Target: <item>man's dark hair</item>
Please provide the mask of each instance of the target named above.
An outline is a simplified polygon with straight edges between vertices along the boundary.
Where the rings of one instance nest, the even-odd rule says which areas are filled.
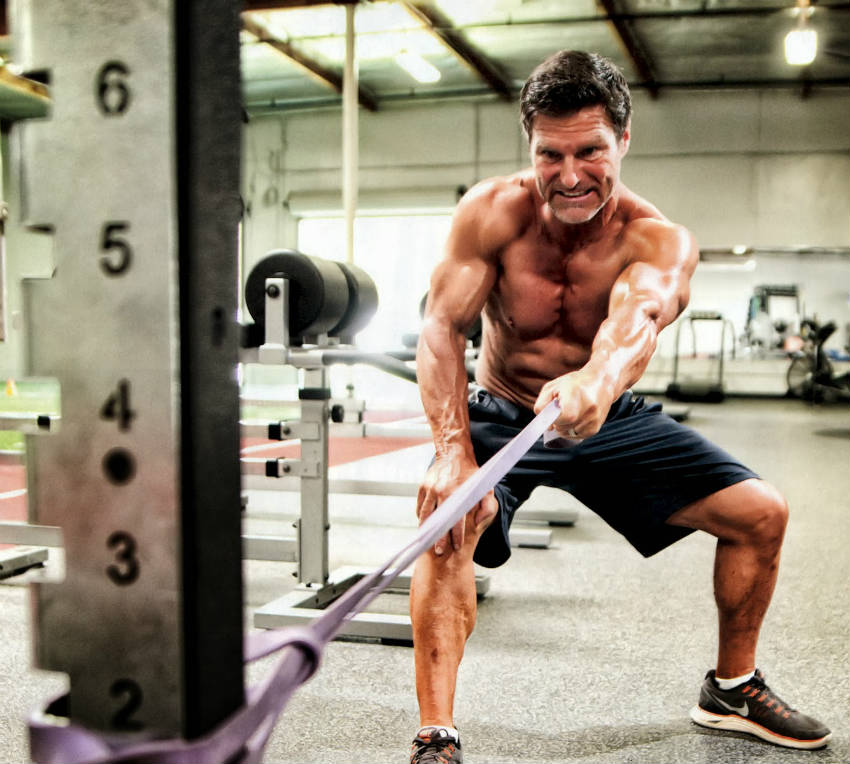
[[[565,50],[550,56],[534,70],[522,88],[520,102],[522,127],[529,140],[535,115],[541,114],[551,117],[569,116],[586,106],[603,105],[618,139],[622,139],[631,114],[631,101],[627,83],[621,71],[609,60],[597,54],[578,51]]]

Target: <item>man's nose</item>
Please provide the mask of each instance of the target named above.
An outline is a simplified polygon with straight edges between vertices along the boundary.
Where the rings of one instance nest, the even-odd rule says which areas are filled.
[[[563,186],[568,189],[574,188],[579,182],[579,178],[576,165],[574,161],[568,158],[564,158],[562,161],[560,173],[560,181]]]

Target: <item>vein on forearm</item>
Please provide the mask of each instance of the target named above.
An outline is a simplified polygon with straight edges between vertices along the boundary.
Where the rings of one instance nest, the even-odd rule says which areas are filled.
[[[438,457],[459,449],[468,453],[472,452],[467,401],[468,384],[465,363],[465,334],[450,327],[441,325],[434,321],[427,321],[421,334],[417,354],[417,372],[422,401],[432,432]]]
[[[588,366],[602,370],[615,396],[620,394],[638,381],[644,372],[655,350],[660,329],[658,322],[661,314],[661,304],[653,294],[633,292],[614,309],[600,326],[593,343]]]

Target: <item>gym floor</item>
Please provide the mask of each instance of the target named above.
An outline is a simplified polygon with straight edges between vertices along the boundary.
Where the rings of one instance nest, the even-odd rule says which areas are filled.
[[[704,433],[779,487],[790,501],[791,516],[776,593],[762,632],[759,663],[774,690],[798,708],[824,721],[834,732],[829,748],[813,752],[785,750],[748,737],[700,729],[688,720],[705,671],[714,664],[716,633],[711,577],[714,541],[699,532],[647,561],[584,507],[574,527],[555,527],[549,550],[515,549],[509,564],[490,573],[490,590],[479,606],[478,624],[468,646],[459,680],[455,719],[469,764],[572,762],[847,762],[850,758],[850,435],[846,407],[813,407],[786,400],[730,400],[720,405],[692,404],[688,424]],[[330,644],[319,673],[295,695],[280,720],[264,760],[281,764],[404,763],[417,724],[412,651],[407,647],[340,641]],[[65,687],[64,677],[31,669],[27,590],[22,579],[10,579],[0,589],[0,762],[28,761],[25,716]],[[411,498],[331,496],[331,567],[376,565],[410,537],[416,526]],[[426,444],[336,468],[340,477],[353,468],[362,479],[417,480],[430,458]],[[246,624],[253,610],[293,587],[292,564],[249,561],[246,565]],[[251,495],[249,506],[275,506],[291,521],[297,495],[265,492]],[[403,595],[383,595],[375,605],[381,610],[404,613],[408,603]],[[250,669],[254,682],[271,666],[271,658]],[[276,521],[282,533],[290,523]]]

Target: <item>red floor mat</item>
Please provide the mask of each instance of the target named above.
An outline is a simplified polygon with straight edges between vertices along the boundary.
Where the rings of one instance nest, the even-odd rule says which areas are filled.
[[[329,442],[329,466],[335,466],[429,442],[429,439],[415,438],[355,438],[331,438]],[[278,443],[256,439],[248,439],[243,444],[243,448],[250,447],[251,451],[242,455],[257,458],[280,458],[284,457],[297,458],[300,453],[300,444]],[[269,448],[254,449],[267,443]]]

